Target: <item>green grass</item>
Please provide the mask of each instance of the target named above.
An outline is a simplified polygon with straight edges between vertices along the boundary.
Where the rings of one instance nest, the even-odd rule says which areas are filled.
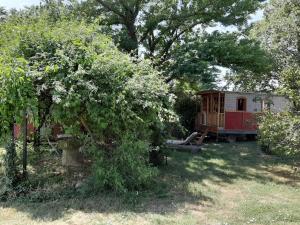
[[[55,156],[51,159],[41,159],[40,168],[31,167],[31,175],[43,180],[49,187],[45,192],[53,196],[42,202],[32,201],[26,198],[0,203],[0,224],[83,224],[185,224],[189,225],[196,224],[273,224],[300,224],[300,174],[294,171],[291,160],[265,155],[260,152],[255,142],[245,142],[232,144],[222,143],[218,144],[214,143],[205,145],[201,154],[193,154],[173,152],[169,158],[168,165],[161,168],[161,174],[151,190],[133,193],[123,196],[117,196],[113,194],[104,193],[88,197],[74,194],[71,190],[72,177],[66,178],[56,172],[63,169],[59,166],[59,157]],[[70,188],[70,196],[64,194],[62,198],[56,198],[58,192],[67,192],[68,184]],[[43,190],[34,194],[41,194]],[[56,163],[52,159],[56,157]],[[64,191],[60,187],[65,187]]]

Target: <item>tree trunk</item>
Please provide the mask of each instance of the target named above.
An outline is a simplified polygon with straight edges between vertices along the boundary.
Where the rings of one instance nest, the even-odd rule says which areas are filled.
[[[129,18],[128,21],[125,22],[125,25],[128,31],[128,34],[133,44],[133,46],[131,54],[136,57],[138,57],[138,40],[136,32],[135,20],[131,18]]]
[[[38,125],[34,133],[34,149],[37,153],[38,152],[40,151],[41,139],[41,129],[44,125],[46,121],[48,116],[50,113],[50,109],[52,105],[52,96],[50,92],[50,90],[45,90],[47,91],[42,92],[38,100],[38,114],[37,123]]]

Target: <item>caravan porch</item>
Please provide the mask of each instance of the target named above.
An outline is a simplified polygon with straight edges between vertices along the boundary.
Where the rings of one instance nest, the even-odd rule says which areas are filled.
[[[237,111],[232,111],[226,110],[225,101],[226,96],[224,92],[214,91],[206,92],[200,94],[201,98],[201,109],[196,118],[196,125],[195,123],[196,130],[200,130],[202,126],[209,126],[209,132],[219,134],[256,134],[257,126],[256,117],[258,113],[248,112],[246,110],[246,99],[242,98],[238,98],[234,100],[236,105]]]

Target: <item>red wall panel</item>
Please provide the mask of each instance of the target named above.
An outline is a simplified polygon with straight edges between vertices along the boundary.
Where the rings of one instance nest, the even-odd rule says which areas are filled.
[[[32,137],[34,133],[35,129],[33,124],[31,123],[30,122],[27,126],[27,129],[28,137]],[[21,125],[17,124],[14,125],[14,130],[15,138],[19,138],[21,134]]]
[[[257,126],[256,117],[254,113],[244,112],[226,112],[225,115],[225,130],[256,130],[257,128]]]

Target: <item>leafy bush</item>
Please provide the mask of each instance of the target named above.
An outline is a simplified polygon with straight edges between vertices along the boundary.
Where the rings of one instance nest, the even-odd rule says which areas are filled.
[[[175,110],[179,117],[181,125],[186,128],[189,132],[193,132],[195,127],[195,120],[198,110],[197,112],[197,107],[199,107],[199,103],[197,103],[196,99],[188,95],[183,95],[185,96],[178,96],[177,100],[175,104]]]
[[[6,148],[5,161],[5,175],[9,181],[14,182],[14,180],[16,176],[17,171],[16,162],[16,149],[15,149],[13,141],[11,141],[7,144]]]
[[[14,99],[20,99],[22,107],[9,111],[9,115],[18,115],[23,107],[29,107],[34,118],[38,117],[39,112],[43,105],[47,105],[47,118],[62,125],[66,133],[90,142],[84,147],[91,148],[88,152],[94,157],[95,179],[95,185],[101,188],[108,187],[118,191],[136,189],[149,183],[150,177],[156,174],[156,169],[150,167],[147,163],[149,145],[157,145],[163,142],[154,133],[164,129],[164,122],[173,114],[169,107],[173,104],[172,97],[168,93],[168,86],[148,61],[137,62],[128,55],[120,52],[109,37],[101,34],[101,30],[97,24],[87,24],[83,22],[69,21],[58,21],[54,23],[50,23],[38,17],[35,21],[11,21],[4,25],[2,33],[6,36],[11,35],[11,41],[0,37],[0,44],[5,47],[0,52],[0,76],[4,78],[0,82],[6,81],[14,87],[0,94],[4,97],[0,109],[1,114],[8,112],[7,108],[3,107],[11,103],[10,98],[12,92],[16,89],[14,83],[15,77],[7,78],[7,71],[14,66],[14,60],[9,61],[5,60],[6,55],[11,59],[16,57],[23,62],[17,65],[23,76],[17,88],[27,90],[26,94],[13,98],[13,104],[17,103]],[[18,91],[15,95],[21,95]]]
[[[111,189],[119,192],[123,192],[135,190],[148,186],[152,181],[152,177],[157,174],[157,169],[149,166],[148,162],[148,157],[149,143],[138,139],[138,138],[128,134],[123,137],[120,144],[117,148],[113,150],[101,151],[95,151],[95,155],[96,161],[93,168],[94,178],[94,182],[95,186],[100,188]]]
[[[275,154],[282,155],[292,156],[300,153],[300,116],[288,112],[277,114],[269,112],[264,114],[260,119],[259,126],[259,141],[265,151]]]

